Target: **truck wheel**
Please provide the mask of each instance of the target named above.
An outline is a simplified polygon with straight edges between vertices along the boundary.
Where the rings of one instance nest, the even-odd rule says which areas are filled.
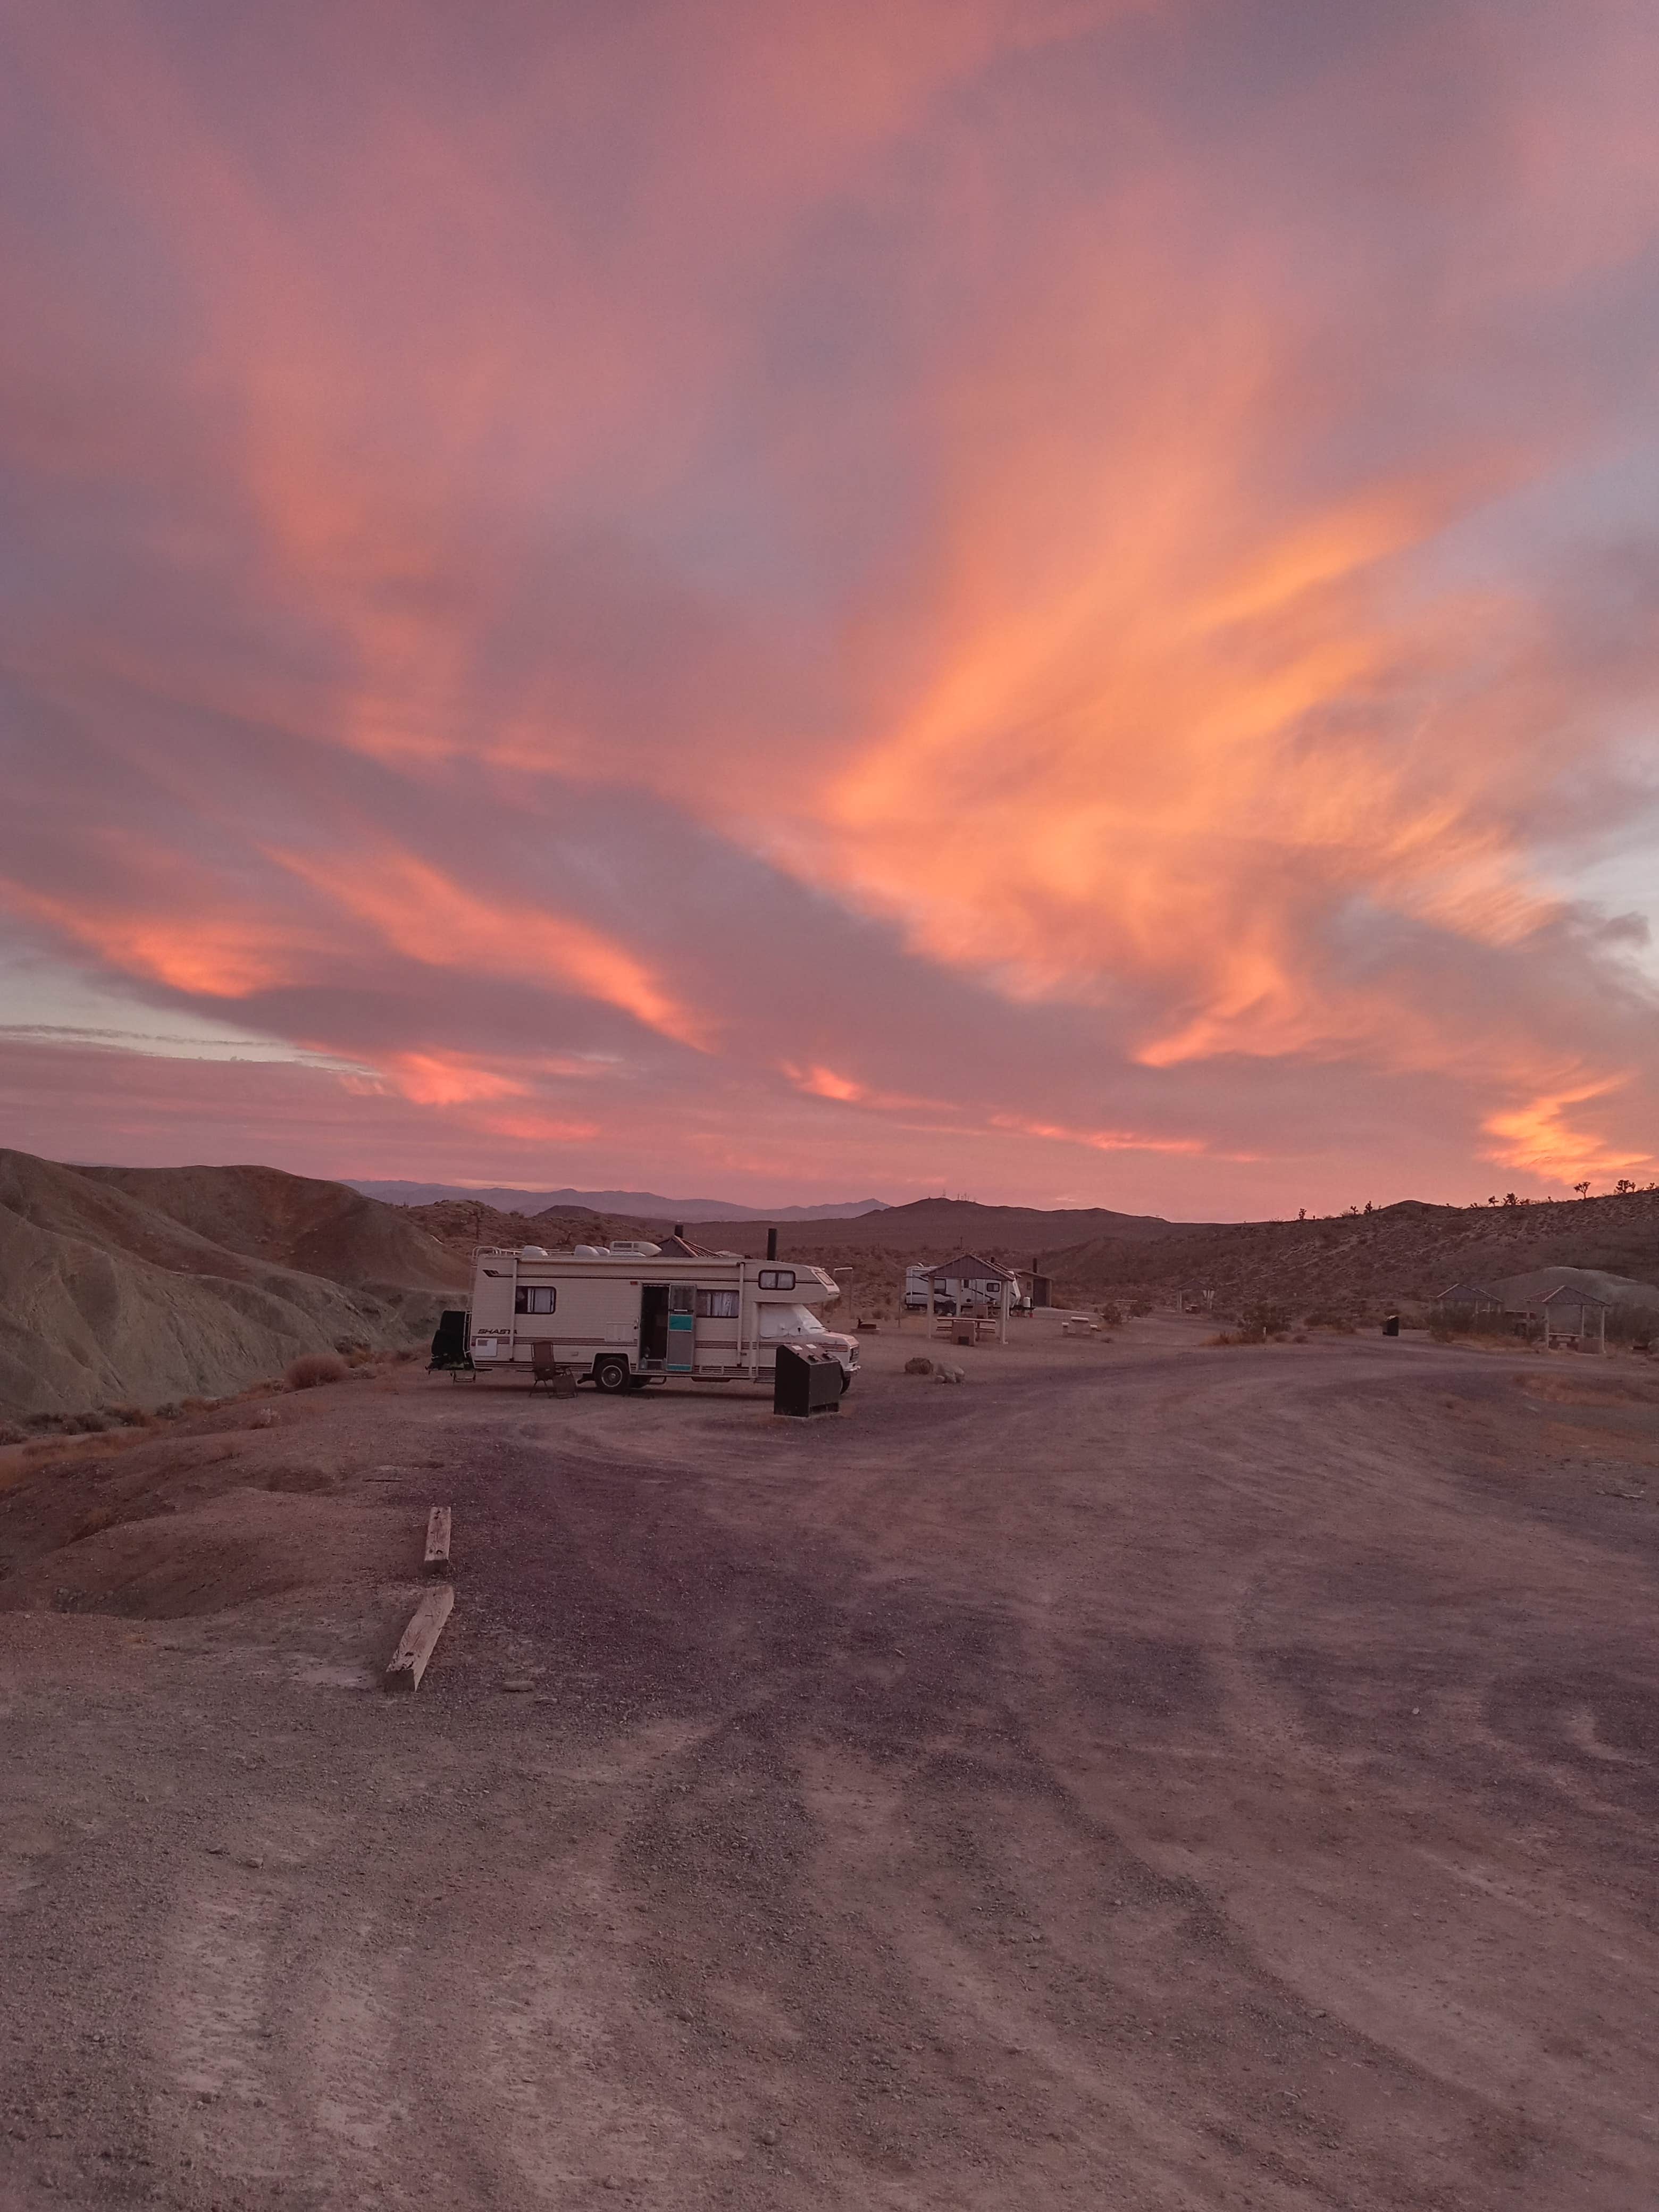
[[[853,1375],[843,1369],[841,1385],[842,1394],[845,1395],[852,1387]]]
[[[620,1358],[607,1358],[596,1362],[593,1371],[593,1379],[596,1386],[602,1393],[619,1394],[626,1390],[629,1382],[629,1368],[626,1359]]]

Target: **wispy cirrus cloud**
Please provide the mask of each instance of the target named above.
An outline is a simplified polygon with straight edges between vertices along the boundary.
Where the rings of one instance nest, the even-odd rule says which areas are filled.
[[[1639,933],[1595,901],[1659,848],[1651,737],[1659,556],[1639,483],[1659,483],[1650,423],[1659,44],[1646,11],[1611,0],[1495,26],[1484,7],[892,3],[407,12],[396,54],[354,4],[298,21],[102,0],[89,13],[15,18],[0,139],[0,246],[15,309],[0,336],[0,484],[21,557],[0,558],[1,899],[18,948],[131,1003],[135,1048],[157,1012],[256,1033],[295,1060],[268,1105],[175,1057],[64,1107],[80,1046],[13,1033],[5,1075],[18,1140],[170,1156],[222,1140],[319,1170],[605,1182],[727,1174],[734,1188],[928,1188],[1230,1213],[1402,1192],[1464,1196],[1491,1160],[1540,1188],[1597,1174],[1655,1175],[1656,998]]]

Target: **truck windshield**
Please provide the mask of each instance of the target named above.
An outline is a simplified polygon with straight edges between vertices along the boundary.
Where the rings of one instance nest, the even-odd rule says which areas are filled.
[[[827,1334],[823,1324],[810,1309],[802,1305],[768,1305],[759,1308],[759,1334],[762,1339]]]

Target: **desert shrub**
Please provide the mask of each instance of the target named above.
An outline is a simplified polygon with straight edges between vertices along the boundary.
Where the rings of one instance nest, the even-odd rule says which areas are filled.
[[[1127,1310],[1131,1317],[1144,1317],[1150,1315],[1153,1310],[1152,1301],[1144,1297],[1138,1297],[1130,1302]]]
[[[1321,1328],[1344,1334],[1356,1334],[1356,1324],[1351,1314],[1340,1310],[1328,1309],[1311,1312],[1305,1316],[1304,1326],[1309,1328]]]
[[[904,1370],[905,1374],[925,1376],[933,1373],[934,1362],[929,1358],[919,1355],[906,1360]]]
[[[102,1432],[111,1426],[110,1421],[100,1413],[89,1409],[68,1417],[63,1425],[65,1432],[71,1434],[88,1434]]]
[[[24,1416],[26,1428],[33,1431],[58,1432],[65,1427],[68,1417],[55,1412],[37,1411]]]
[[[1104,1327],[1112,1328],[1121,1326],[1124,1316],[1121,1309],[1115,1302],[1107,1301],[1099,1309],[1100,1320]]]
[[[28,1432],[18,1424],[9,1421],[0,1422],[0,1446],[13,1445],[25,1441]]]
[[[1269,1301],[1261,1301],[1246,1306],[1239,1316],[1239,1328],[1243,1340],[1262,1340],[1288,1334],[1291,1320],[1283,1308]]]
[[[307,1389],[341,1381],[347,1373],[345,1363],[333,1354],[311,1353],[297,1357],[286,1369],[285,1382],[291,1391]]]
[[[189,1415],[216,1410],[222,1401],[216,1398],[200,1395],[192,1395],[181,1401],[180,1410],[183,1414]]]
[[[1450,1317],[1443,1312],[1437,1312],[1431,1316],[1428,1326],[1428,1333],[1431,1340],[1443,1345],[1452,1341],[1455,1333],[1453,1323]]]
[[[102,1409],[112,1424],[132,1427],[146,1426],[147,1417],[142,1409],[133,1405],[123,1403],[106,1407]]]
[[[182,1417],[183,1409],[177,1402],[168,1401],[156,1407],[154,1410],[154,1418],[159,1421],[173,1421]]]

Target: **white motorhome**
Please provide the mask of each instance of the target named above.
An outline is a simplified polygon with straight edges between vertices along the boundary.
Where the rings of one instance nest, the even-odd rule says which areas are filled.
[[[771,1375],[779,1343],[809,1344],[834,1352],[847,1389],[860,1364],[857,1337],[827,1330],[812,1309],[838,1297],[838,1285],[824,1270],[801,1263],[678,1251],[641,1241],[553,1253],[537,1246],[482,1249],[476,1254],[468,1345],[474,1368],[480,1374],[533,1362],[537,1344],[551,1344],[558,1362],[609,1394],[676,1377],[702,1382],[756,1382]]]

